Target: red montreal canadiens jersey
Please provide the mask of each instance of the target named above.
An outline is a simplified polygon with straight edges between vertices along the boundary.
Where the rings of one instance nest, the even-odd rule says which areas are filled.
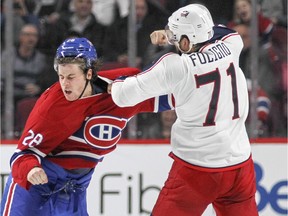
[[[147,100],[133,107],[127,108],[121,108],[116,105],[109,94],[105,93],[99,93],[92,96],[73,101],[67,101],[63,94],[59,83],[57,82],[43,93],[37,102],[27,121],[22,135],[18,143],[17,149],[11,159],[12,173],[14,180],[24,188],[28,188],[30,184],[26,181],[28,172],[35,166],[41,166],[41,158],[45,158],[57,164],[66,169],[94,168],[98,162],[102,160],[104,155],[114,150],[124,128],[129,120],[136,114],[143,112],[158,112],[170,109],[173,109],[172,98],[170,95],[161,96]],[[124,73],[120,74],[121,70],[115,70],[99,73],[103,78],[114,79]]]

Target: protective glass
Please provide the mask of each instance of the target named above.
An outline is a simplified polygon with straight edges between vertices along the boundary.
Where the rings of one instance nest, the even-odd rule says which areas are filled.
[[[166,35],[168,43],[171,45],[173,45],[177,42],[179,41],[176,39],[176,35],[170,30],[168,25],[166,25],[165,30]]]

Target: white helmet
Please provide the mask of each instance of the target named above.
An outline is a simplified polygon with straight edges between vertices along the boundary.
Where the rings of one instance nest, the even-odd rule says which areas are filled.
[[[190,46],[207,41],[213,37],[213,27],[214,25],[212,17],[208,9],[204,6],[200,4],[191,4],[177,10],[169,17],[168,22],[168,28],[169,28],[166,32],[168,39],[169,43],[174,44],[176,43],[179,47],[179,42],[182,35],[186,35],[190,41]]]

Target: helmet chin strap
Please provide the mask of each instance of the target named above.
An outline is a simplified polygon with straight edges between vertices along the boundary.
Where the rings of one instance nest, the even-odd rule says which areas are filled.
[[[88,79],[86,79],[86,82],[84,88],[82,92],[78,98],[79,99],[82,97],[88,85],[88,83],[91,81]]]

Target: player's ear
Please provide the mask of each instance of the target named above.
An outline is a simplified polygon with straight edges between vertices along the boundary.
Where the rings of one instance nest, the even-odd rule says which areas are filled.
[[[189,49],[190,43],[189,39],[187,37],[183,37],[181,41],[182,41],[183,45],[183,47],[186,49],[184,50]]]
[[[91,80],[92,78],[92,73],[93,73],[91,68],[89,69],[88,70],[86,74],[86,79]]]
[[[191,49],[190,46],[190,41],[187,36],[183,35],[182,37],[181,35],[181,38],[179,42],[179,46],[181,49],[182,50],[185,52],[187,52]]]

